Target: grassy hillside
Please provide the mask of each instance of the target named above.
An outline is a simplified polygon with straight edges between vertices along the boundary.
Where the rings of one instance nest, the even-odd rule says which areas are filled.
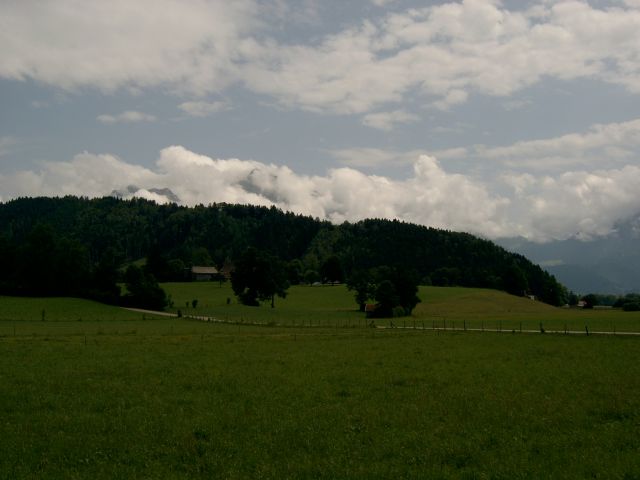
[[[347,478],[351,479],[392,478],[639,478],[640,469],[640,371],[637,338],[437,332],[397,329],[268,327],[217,324],[169,318],[155,318],[76,301],[0,298],[0,306],[33,314],[14,319],[5,313],[0,324],[17,326],[18,334],[0,333],[0,478],[167,478]],[[433,301],[419,313],[428,319],[429,307],[455,315],[466,307],[490,317],[501,309],[536,308],[529,303],[492,304],[493,292],[449,289],[424,289]],[[295,292],[274,310],[290,320],[304,307],[331,320],[351,313],[334,307],[350,308],[349,293],[337,286]],[[225,291],[201,283],[174,289],[175,298],[201,292],[202,309],[241,308],[237,305],[226,306]],[[38,309],[43,306],[54,315],[54,303],[61,308],[58,320],[38,321]],[[269,307],[261,307],[254,315],[271,315]],[[82,322],[75,318],[82,311]]]
[[[450,287],[420,287],[419,295],[423,302],[418,305],[411,317],[395,320],[395,326],[407,327],[451,329],[474,328],[490,330],[496,329],[505,331],[538,330],[541,323],[546,331],[561,331],[565,329],[584,332],[586,326],[592,331],[640,332],[640,312],[624,312],[617,310],[587,310],[555,308],[543,303],[493,290]],[[162,285],[174,300],[173,314],[180,310],[183,315],[209,316],[226,322],[290,327],[297,326],[320,328],[344,328],[365,327],[369,322],[357,308],[351,292],[341,285],[316,287],[298,286],[290,288],[287,299],[276,298],[276,308],[272,309],[266,304],[258,308],[241,305],[236,300],[228,284],[219,285],[212,282],[195,282],[191,283],[168,283]],[[47,327],[83,333],[97,325],[103,331],[129,328],[131,322],[152,318],[151,315],[132,312],[94,302],[78,299],[0,297],[0,335],[12,332],[16,324],[22,332],[46,331]],[[173,328],[183,328],[188,324],[190,331],[200,328],[193,323],[178,322]],[[376,325],[389,326],[389,320],[376,320]],[[199,300],[195,309],[190,305],[193,299]],[[34,324],[42,321],[43,309],[45,314],[43,326]]]
[[[526,298],[513,296],[495,290],[456,288],[423,287],[420,291],[426,301],[417,306],[413,315],[419,319],[432,320],[437,326],[439,321],[449,322],[449,326],[460,327],[465,324],[471,328],[479,328],[513,330],[536,330],[542,325],[546,331],[561,331],[565,329],[584,332],[586,327],[591,331],[621,332],[625,331],[636,332],[640,331],[640,312],[624,312],[620,310],[592,310],[559,308]]]
[[[640,331],[640,312],[566,309],[552,307],[544,303],[510,295],[497,290],[450,287],[420,287],[419,296],[423,301],[416,308],[412,317],[395,320],[395,326],[405,326],[451,328],[478,328],[511,330],[539,330],[541,323],[547,331],[585,331],[585,325],[591,331]],[[330,327],[364,326],[366,322],[362,313],[358,312],[352,293],[343,286],[325,286],[319,287],[297,286],[290,289],[286,299],[276,299],[276,308],[272,309],[266,304],[258,308],[239,305],[234,296],[229,285],[206,282],[162,284],[174,300],[174,312],[180,309],[183,314],[207,315],[224,321],[286,325],[306,325]],[[198,305],[195,310],[189,305],[192,299],[198,299]],[[377,325],[389,325],[389,320],[376,320]]]

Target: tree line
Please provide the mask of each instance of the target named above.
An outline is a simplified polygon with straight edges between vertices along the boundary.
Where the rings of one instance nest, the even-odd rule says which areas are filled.
[[[581,297],[573,292],[570,292],[568,302],[569,306],[575,306],[582,305],[583,308],[590,309],[596,307],[604,307],[619,308],[625,311],[640,311],[640,294],[634,293],[630,293],[622,295],[590,293]]]
[[[282,211],[276,208],[247,205],[216,204],[187,207],[171,204],[160,205],[143,199],[124,200],[110,197],[92,199],[68,196],[60,198],[21,198],[0,204],[0,293],[39,295],[57,295],[70,294],[108,300],[116,296],[113,284],[124,281],[126,268],[142,258],[147,260],[141,274],[129,274],[140,283],[151,285],[150,277],[157,281],[184,280],[191,265],[216,266],[239,263],[249,248],[265,254],[289,284],[321,282],[348,282],[357,291],[355,279],[367,272],[377,290],[381,285],[376,269],[387,269],[386,280],[393,286],[399,275],[405,275],[422,284],[495,288],[517,295],[533,295],[545,302],[555,305],[566,303],[566,289],[551,275],[522,256],[509,252],[489,241],[468,234],[443,230],[397,221],[374,219],[336,225],[314,218]],[[384,287],[396,297],[398,288],[385,283]]]

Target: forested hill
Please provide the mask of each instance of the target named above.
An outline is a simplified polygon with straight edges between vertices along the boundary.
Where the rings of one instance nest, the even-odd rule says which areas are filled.
[[[445,231],[402,222],[374,219],[339,225],[271,208],[243,205],[216,204],[209,206],[184,207],[173,204],[161,205],[141,199],[123,200],[110,197],[91,199],[73,197],[17,199],[0,204],[0,288],[4,291],[27,289],[16,280],[20,275],[43,279],[64,289],[64,282],[71,284],[84,282],[81,278],[72,279],[74,272],[83,269],[90,271],[109,265],[121,266],[144,257],[161,281],[181,275],[191,265],[228,265],[251,245],[287,262],[292,283],[318,276],[327,260],[338,258],[345,276],[371,268],[386,265],[414,272],[423,282],[438,285],[451,285],[496,288],[520,295],[526,292],[556,306],[564,301],[565,289],[550,275],[524,257],[507,251],[491,242],[468,234]],[[67,270],[62,281],[45,277],[57,269]],[[35,280],[22,280],[31,286]],[[50,293],[44,286],[41,293]]]

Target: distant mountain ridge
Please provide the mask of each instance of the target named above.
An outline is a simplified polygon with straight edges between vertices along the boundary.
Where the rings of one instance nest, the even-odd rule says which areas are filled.
[[[540,244],[528,241],[522,238],[501,239],[496,242],[509,250],[520,253],[547,270],[569,289],[577,293],[606,293],[621,294],[640,291],[640,215],[636,215],[615,225],[615,232],[605,237],[600,237],[587,241],[571,239]]]

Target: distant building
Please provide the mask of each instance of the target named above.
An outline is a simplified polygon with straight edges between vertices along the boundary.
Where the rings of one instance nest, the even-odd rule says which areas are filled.
[[[219,273],[215,267],[201,266],[192,266],[191,271],[191,276],[193,280],[198,281],[210,281],[217,277]]]

